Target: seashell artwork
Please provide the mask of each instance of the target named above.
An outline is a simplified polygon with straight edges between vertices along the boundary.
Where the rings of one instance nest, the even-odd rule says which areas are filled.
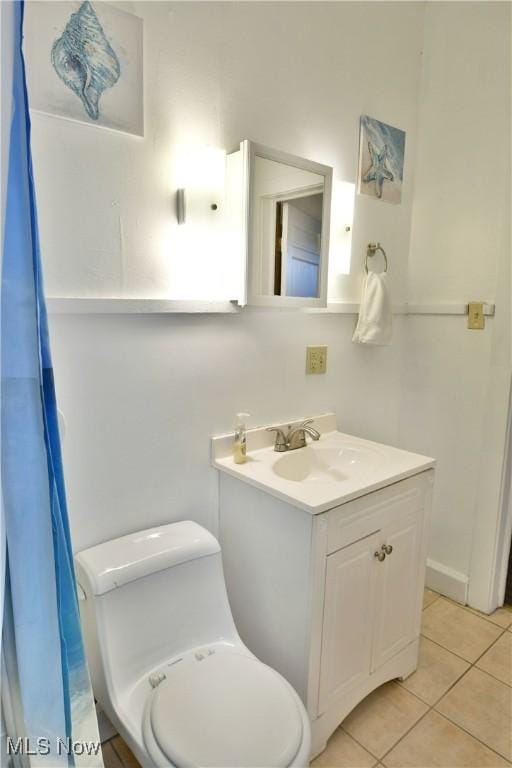
[[[101,24],[90,2],[85,0],[77,12],[73,13],[61,37],[56,40],[51,51],[51,58],[54,69],[63,82],[79,97],[89,117],[93,120],[97,120],[99,116],[99,103],[103,92],[117,83],[121,74],[121,68],[119,60],[104,32]]]
[[[27,66],[29,102],[31,110],[86,124],[121,131],[140,136],[144,135],[143,86],[143,19],[108,3],[94,0],[47,0],[27,3],[24,24],[24,52]]]

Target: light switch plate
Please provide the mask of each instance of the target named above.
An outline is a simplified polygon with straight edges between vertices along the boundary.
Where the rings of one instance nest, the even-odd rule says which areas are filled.
[[[306,349],[306,374],[322,374],[326,372],[327,362],[327,346],[323,345],[321,346],[308,346]]]
[[[476,329],[480,330],[485,328],[485,322],[484,309],[483,302],[470,302],[468,305],[468,329]]]

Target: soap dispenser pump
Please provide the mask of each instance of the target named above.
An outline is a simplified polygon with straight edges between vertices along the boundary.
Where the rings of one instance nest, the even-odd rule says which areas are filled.
[[[235,429],[233,448],[233,459],[236,464],[243,464],[246,460],[246,419],[251,415],[247,413],[237,413],[237,421]]]

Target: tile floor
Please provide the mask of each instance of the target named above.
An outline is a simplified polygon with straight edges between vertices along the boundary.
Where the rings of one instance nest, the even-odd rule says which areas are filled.
[[[326,750],[313,761],[312,768],[474,768],[512,766],[512,608],[503,608],[488,617],[425,589],[420,659],[417,671],[403,682],[393,681],[382,686],[367,697],[345,720],[329,740]],[[105,768],[138,768],[139,764],[119,735],[103,744]]]
[[[104,768],[140,768],[140,764],[124,741],[121,736],[118,735],[102,744],[103,757],[104,763]]]
[[[313,761],[312,768],[470,768],[511,766],[512,756],[512,608],[506,607],[489,616],[459,605],[429,590],[425,590],[419,666],[416,672],[403,682],[394,681],[386,684],[369,695],[345,720],[329,740],[326,750]]]

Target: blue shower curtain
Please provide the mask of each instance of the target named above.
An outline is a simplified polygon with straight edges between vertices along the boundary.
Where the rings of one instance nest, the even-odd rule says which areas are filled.
[[[30,123],[22,46],[24,3],[13,0],[7,19],[14,37],[12,80],[12,113],[9,120],[2,119],[2,130],[10,130],[6,208],[5,213],[1,285],[1,475],[6,544],[6,560],[2,647],[2,702],[11,739],[17,750],[14,763],[47,766],[76,765],[102,766],[94,705],[81,634],[66,503],[45,302],[43,293],[39,244],[30,144]],[[15,743],[20,736],[26,741]]]

